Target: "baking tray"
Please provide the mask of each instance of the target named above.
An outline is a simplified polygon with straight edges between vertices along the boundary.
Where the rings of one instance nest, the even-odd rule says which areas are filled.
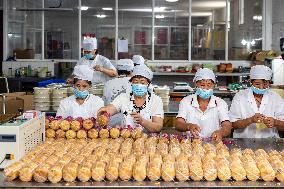
[[[156,182],[148,181],[139,182],[135,181],[119,181],[111,182],[107,181],[101,182],[78,182],[70,183],[62,182],[54,184],[48,182],[44,183],[28,182],[27,183],[17,180],[10,182],[6,182],[2,171],[0,174],[0,187],[24,187],[37,188],[41,187],[50,188],[60,188],[64,187],[69,188],[112,188],[284,188],[284,184],[277,181],[270,182],[258,181],[229,181],[225,182],[221,181],[216,181],[212,182],[204,181],[197,182],[193,181],[181,182],[174,182],[154,181]],[[250,148],[255,150],[259,148],[264,149],[268,151],[274,149],[279,151],[284,149],[284,139],[279,139],[272,138],[268,139],[224,139],[224,143],[230,148],[238,147],[243,149]]]

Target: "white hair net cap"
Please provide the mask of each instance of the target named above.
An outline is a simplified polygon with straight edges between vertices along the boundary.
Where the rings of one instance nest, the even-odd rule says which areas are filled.
[[[88,65],[78,65],[74,67],[74,71],[73,72],[74,78],[80,79],[83,80],[92,81],[94,73],[94,69],[93,71]]]
[[[95,38],[86,37],[83,41],[82,44],[82,48],[87,51],[92,51],[96,49],[97,49],[97,39]]]
[[[139,65],[144,65],[145,59],[140,55],[133,55],[132,60],[134,63],[134,64]]]
[[[271,80],[272,76],[272,71],[269,67],[262,65],[256,65],[252,67],[251,66],[250,75],[250,79],[258,79]]]
[[[153,72],[145,65],[138,65],[134,67],[133,72],[133,77],[138,76],[142,76],[150,80],[150,82],[153,78]]]
[[[132,71],[134,68],[134,64],[132,60],[130,59],[121,59],[117,61],[117,69],[120,70]]]
[[[193,80],[195,82],[205,79],[209,79],[213,80],[214,84],[216,82],[215,73],[214,75],[213,71],[207,68],[201,68],[199,69],[198,69]]]

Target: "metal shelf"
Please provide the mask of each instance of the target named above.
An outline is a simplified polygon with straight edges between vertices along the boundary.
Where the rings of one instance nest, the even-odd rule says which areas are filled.
[[[154,72],[153,75],[156,76],[193,76],[196,74],[194,73],[188,72],[184,73],[174,72]],[[217,76],[221,76],[228,77],[232,76],[236,77],[245,76],[249,76],[249,73],[220,73],[218,72],[214,74]]]

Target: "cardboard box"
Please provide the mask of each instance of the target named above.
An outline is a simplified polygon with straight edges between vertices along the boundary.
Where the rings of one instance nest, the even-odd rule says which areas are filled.
[[[33,95],[26,95],[26,93],[24,92],[16,92],[14,93],[5,93],[1,94],[4,95],[6,99],[5,100],[5,104],[6,114],[14,114],[18,113],[18,109],[21,108],[25,111],[34,109],[33,100]],[[0,96],[0,114],[3,114],[3,96]]]

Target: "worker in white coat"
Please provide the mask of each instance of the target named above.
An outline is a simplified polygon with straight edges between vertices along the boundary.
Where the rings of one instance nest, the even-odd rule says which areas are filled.
[[[105,84],[103,92],[104,100],[106,105],[110,104],[117,96],[123,93],[125,93],[130,94],[131,90],[131,85],[130,81],[134,67],[134,62],[130,59],[121,59],[117,61],[117,65],[116,67],[118,71],[118,77],[108,81]],[[109,122],[109,126],[123,125],[122,119],[123,121],[124,115],[121,113],[116,113],[118,114],[113,115],[110,120]]]
[[[105,101],[106,105],[107,105],[115,99],[119,94],[124,93],[130,93],[131,91],[131,85],[130,81],[132,74],[132,72],[134,68],[134,64],[132,60],[130,59],[121,59],[117,61],[117,66],[116,66],[118,73],[119,76],[118,77],[113,79],[106,82],[105,85],[103,92],[103,94]]]
[[[59,108],[57,112],[57,116],[61,116],[65,118],[70,116],[74,118],[81,117],[85,119],[97,116],[97,112],[100,108],[104,106],[104,102],[103,101],[100,97],[93,95],[89,93],[89,90],[92,84],[91,82],[93,77],[92,76],[94,71],[88,66],[86,65],[79,65],[74,67],[74,95],[68,97],[64,99],[60,102],[60,104]]]
[[[145,59],[140,55],[133,55],[132,60],[134,62],[134,66],[141,65],[145,65]]]
[[[117,97],[108,105],[104,107],[99,110],[98,115],[107,112],[112,116],[120,112],[124,114],[125,121],[125,125],[135,126],[133,127],[141,126],[145,132],[159,132],[162,128],[164,115],[162,99],[153,93],[149,92],[148,87],[153,77],[153,73],[149,68],[144,65],[140,65],[135,67],[134,66],[133,75],[131,79],[131,93],[125,93],[121,94]]]
[[[83,52],[84,56],[80,59],[77,65],[87,65],[93,69],[94,69],[94,73],[92,81],[93,84],[100,83],[104,83],[107,81],[112,79],[112,78],[117,76],[117,71],[115,67],[112,64],[109,59],[103,56],[98,54],[97,45],[97,39],[88,37],[83,40],[82,44]],[[67,79],[67,83],[72,83],[73,78],[72,76]]]
[[[213,95],[213,91],[214,85],[216,81],[215,76],[212,70],[206,68],[202,69],[198,69],[193,81],[195,82],[196,89],[196,93],[186,97],[180,102],[179,109],[176,121],[176,129],[183,132],[186,132],[195,138],[200,138],[212,137],[213,141],[214,140],[220,141],[223,137],[230,135],[231,131],[231,124],[229,120],[228,107],[225,101]]]
[[[250,77],[251,87],[247,89],[241,91],[236,94],[233,99],[229,114],[232,125],[234,130],[233,135],[234,138],[258,138],[279,137],[278,130],[284,130],[284,106],[282,98],[280,96],[269,89],[270,84],[272,76],[272,70],[266,66],[262,65],[256,65],[251,68],[250,73]]]

